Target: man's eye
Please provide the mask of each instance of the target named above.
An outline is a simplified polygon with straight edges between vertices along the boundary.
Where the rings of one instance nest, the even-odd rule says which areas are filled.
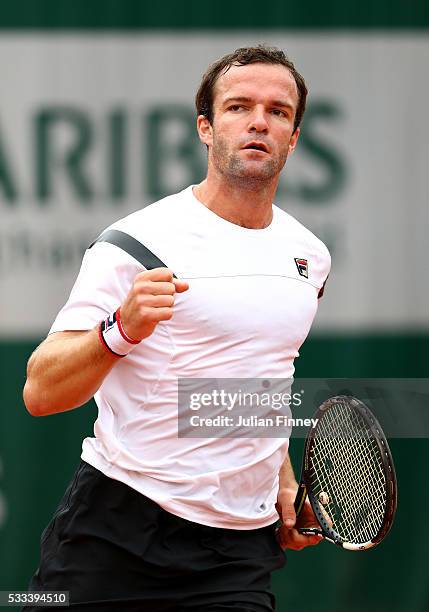
[[[229,111],[230,110],[234,112],[241,110],[243,107],[239,105],[232,105],[229,107]]]
[[[286,113],[283,111],[279,109],[273,109],[272,112],[275,115],[281,117],[286,117]]]

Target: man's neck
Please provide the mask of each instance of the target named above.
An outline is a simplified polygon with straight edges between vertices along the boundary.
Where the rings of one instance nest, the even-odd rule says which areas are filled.
[[[234,184],[229,183],[224,180],[217,180],[209,176],[194,188],[193,192],[196,198],[210,210],[219,216],[232,223],[251,229],[261,229],[270,225],[272,218],[272,204],[276,190],[278,181],[264,183],[260,181],[241,181]]]

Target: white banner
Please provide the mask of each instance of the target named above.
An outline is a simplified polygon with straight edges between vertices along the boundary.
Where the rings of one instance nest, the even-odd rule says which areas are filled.
[[[0,44],[2,93],[0,104],[0,336],[36,336],[46,333],[54,316],[67,297],[78,270],[83,250],[108,224],[130,212],[205,176],[205,151],[196,137],[193,99],[202,74],[210,62],[239,46],[264,42],[282,47],[306,78],[310,91],[309,104],[297,152],[283,175],[276,203],[299,219],[327,243],[333,255],[333,268],[315,325],[323,331],[360,331],[429,328],[428,267],[425,249],[429,215],[427,190],[429,149],[429,85],[426,77],[429,57],[429,38],[423,34],[342,34],[335,32],[303,34],[282,32],[184,35],[159,33],[132,35],[3,35]]]

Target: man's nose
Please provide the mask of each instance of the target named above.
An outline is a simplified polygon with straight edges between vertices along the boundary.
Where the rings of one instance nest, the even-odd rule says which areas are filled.
[[[249,131],[254,131],[262,133],[268,133],[268,124],[264,108],[255,107],[252,112],[249,123]]]

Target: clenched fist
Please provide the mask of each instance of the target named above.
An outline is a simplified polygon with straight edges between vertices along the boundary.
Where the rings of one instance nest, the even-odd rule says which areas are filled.
[[[159,322],[172,319],[175,293],[182,293],[190,287],[187,282],[173,278],[173,272],[167,268],[156,268],[152,270],[140,273],[135,277],[133,285],[126,299],[121,307],[121,321],[125,332],[131,339],[139,341],[151,335]]]
[[[284,549],[300,550],[308,546],[312,546],[319,543],[323,540],[322,536],[316,535],[303,535],[297,530],[301,527],[319,527],[318,523],[311,506],[310,502],[306,498],[303,508],[297,520],[294,507],[294,501],[296,496],[297,488],[281,488],[278,494],[278,498],[276,506],[282,524],[277,531],[277,538],[280,546]]]

